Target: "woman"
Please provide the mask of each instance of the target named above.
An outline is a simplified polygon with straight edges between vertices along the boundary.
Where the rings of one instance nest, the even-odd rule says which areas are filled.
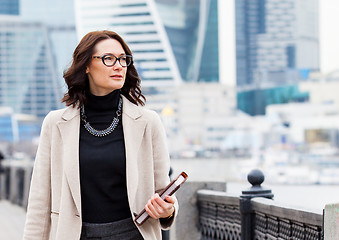
[[[24,239],[55,239],[59,240],[96,239],[161,239],[161,229],[168,229],[172,224],[178,209],[175,197],[166,196],[166,201],[162,200],[157,193],[169,183],[169,155],[167,150],[164,130],[157,114],[140,106],[144,104],[145,99],[140,90],[140,80],[134,65],[130,49],[119,35],[110,31],[94,31],[84,36],[74,52],[72,66],[63,74],[69,90],[62,99],[68,107],[64,109],[50,112],[44,120],[33,172],[24,235]],[[151,217],[139,227],[134,224],[134,218],[144,207]]]

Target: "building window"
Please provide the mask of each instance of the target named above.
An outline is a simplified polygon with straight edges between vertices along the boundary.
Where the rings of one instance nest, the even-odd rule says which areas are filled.
[[[258,5],[258,33],[262,33],[260,34],[266,33],[266,4],[266,0],[259,0]]]
[[[287,67],[290,68],[294,69],[296,67],[296,63],[295,58],[296,58],[295,54],[296,50],[295,51],[295,46],[291,45],[286,47],[287,61]]]

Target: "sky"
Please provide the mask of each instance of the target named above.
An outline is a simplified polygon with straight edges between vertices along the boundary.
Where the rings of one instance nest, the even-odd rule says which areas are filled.
[[[220,68],[219,76],[221,83],[222,83],[231,87],[235,87],[236,83],[236,65],[235,60],[236,62],[235,49],[235,12],[234,14],[235,5],[234,1],[228,0],[229,1],[222,0],[218,0],[218,4],[219,38],[219,52],[228,54],[219,54],[219,66],[229,66],[226,68]]]
[[[339,21],[339,0],[319,0],[319,6],[320,10],[319,17],[320,21],[319,26],[320,34],[320,55],[321,71],[324,73],[328,73],[335,70],[339,70],[339,25],[338,27]]]

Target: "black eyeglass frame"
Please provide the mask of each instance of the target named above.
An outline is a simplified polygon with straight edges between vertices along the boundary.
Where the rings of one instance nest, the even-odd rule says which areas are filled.
[[[104,65],[108,67],[111,67],[115,65],[118,60],[119,62],[119,64],[123,67],[128,67],[133,61],[133,56],[129,55],[123,55],[119,57],[114,56],[116,55],[110,54],[106,54],[100,57],[101,56],[92,56],[92,58],[94,58],[101,59]],[[115,58],[115,61],[111,64],[107,65],[104,60],[106,56],[110,56]],[[121,58],[125,58],[123,57],[130,57],[131,59],[128,63],[126,60],[126,66],[122,65],[120,61]]]

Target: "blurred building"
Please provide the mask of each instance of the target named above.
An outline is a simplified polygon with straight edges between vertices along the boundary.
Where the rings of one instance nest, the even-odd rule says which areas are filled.
[[[239,116],[243,116],[243,114],[236,110],[235,93],[234,88],[218,83],[184,83],[174,88],[158,88],[148,89],[144,92],[147,97],[147,107],[156,110],[160,115],[165,126],[168,137],[168,141],[171,153],[172,154],[180,157],[183,152],[191,152],[195,154],[203,154],[207,152],[218,154],[225,137],[234,127],[234,123],[240,120]]]
[[[322,150],[324,154],[330,148],[335,151],[330,154],[339,153],[339,108],[334,103],[292,103],[288,104],[282,104],[272,105],[267,107],[267,117],[271,118],[275,117],[277,120],[276,124],[280,124],[286,126],[288,130],[289,142],[296,146],[301,145],[305,148],[300,149],[306,153],[314,153],[314,158],[318,157],[314,151],[318,151],[319,157]],[[294,149],[298,151],[299,149]]]
[[[15,114],[11,108],[7,107],[0,107],[0,151],[7,155],[13,155],[13,153],[17,151],[24,152],[30,156],[34,156],[36,151],[37,143],[33,139],[38,138],[40,131],[40,122],[38,118],[33,115],[21,114]]]
[[[324,74],[319,73],[317,74],[312,74],[309,80],[310,81],[302,82],[298,85],[300,89],[305,92],[309,92],[309,102],[315,104],[334,104],[339,110],[339,97],[338,93],[339,85],[339,68],[338,70]]]
[[[72,60],[72,55],[77,43],[75,20],[74,0],[60,0],[56,1],[36,0],[20,0],[20,18],[26,22],[38,22],[44,25],[46,29],[46,39],[50,45],[51,55],[53,62],[54,74],[57,79],[60,93],[63,93],[65,89],[63,74],[64,70],[69,66]]]
[[[283,0],[279,1],[273,0],[235,0],[236,18],[236,36],[237,80],[238,91],[259,91],[262,89],[278,87],[285,85],[295,84],[300,81],[307,79],[309,71],[319,71],[319,51],[318,0],[302,0],[298,1],[290,0]],[[250,114],[254,115],[265,113],[260,109],[254,108]],[[252,101],[257,102],[255,105],[260,106],[262,99],[257,99],[253,96]],[[242,106],[238,106],[240,109],[248,112],[248,108]],[[242,96],[248,98],[245,93]]]
[[[75,23],[73,1],[64,1],[50,2],[35,0],[23,0],[19,1],[2,1],[1,9],[7,9],[7,12],[2,11],[0,23],[0,106],[7,106],[12,108],[15,113],[35,114],[40,120],[51,110],[60,108],[63,106],[60,101],[64,91],[64,87],[62,75],[64,70],[70,62],[72,56],[72,52],[76,45]],[[10,9],[19,9],[14,11]]]
[[[12,15],[19,15],[19,0],[0,0],[0,16],[1,14]]]
[[[265,115],[267,106],[273,104],[278,104],[294,102],[305,102],[309,101],[309,94],[307,90],[301,90],[299,84],[287,84],[274,87],[258,88],[238,91],[237,96],[237,107],[243,111],[251,115]]]
[[[218,0],[189,0],[179,1],[155,0],[156,6],[170,42],[172,50],[176,59],[180,73],[184,81],[195,82],[219,82],[219,58],[218,35]]]
[[[96,1],[86,0],[76,0],[76,13],[78,37],[79,39],[89,31],[109,29],[120,34],[128,44],[133,52],[135,64],[143,81],[143,86],[165,85],[173,85],[173,83],[179,83],[181,79],[175,59],[163,25],[154,1],[143,0],[115,1],[100,0]]]
[[[0,142],[15,142],[32,141],[32,137],[38,137],[40,132],[40,124],[37,117],[33,115],[21,114],[15,114],[11,108],[5,107],[0,107]]]
[[[26,22],[22,21],[17,17],[0,16],[0,106],[7,106],[12,108],[15,113],[21,113],[32,114],[42,118],[49,110],[60,108],[61,87],[57,82],[53,55],[46,28],[43,24],[36,22]]]
[[[113,1],[101,0],[97,1],[85,0],[76,0],[77,26],[79,38],[89,31],[108,29],[116,32],[123,36],[133,52],[134,58],[143,82],[143,86],[173,85],[182,81],[203,82],[219,82],[218,23],[218,0],[196,0],[171,1],[161,0],[133,0],[125,1],[117,0]]]
[[[16,128],[14,127],[15,123],[12,117],[13,113],[11,109],[8,107],[4,107],[0,108],[0,141],[5,142],[12,142],[15,140],[13,139],[18,139],[18,135],[16,131],[14,129]]]

